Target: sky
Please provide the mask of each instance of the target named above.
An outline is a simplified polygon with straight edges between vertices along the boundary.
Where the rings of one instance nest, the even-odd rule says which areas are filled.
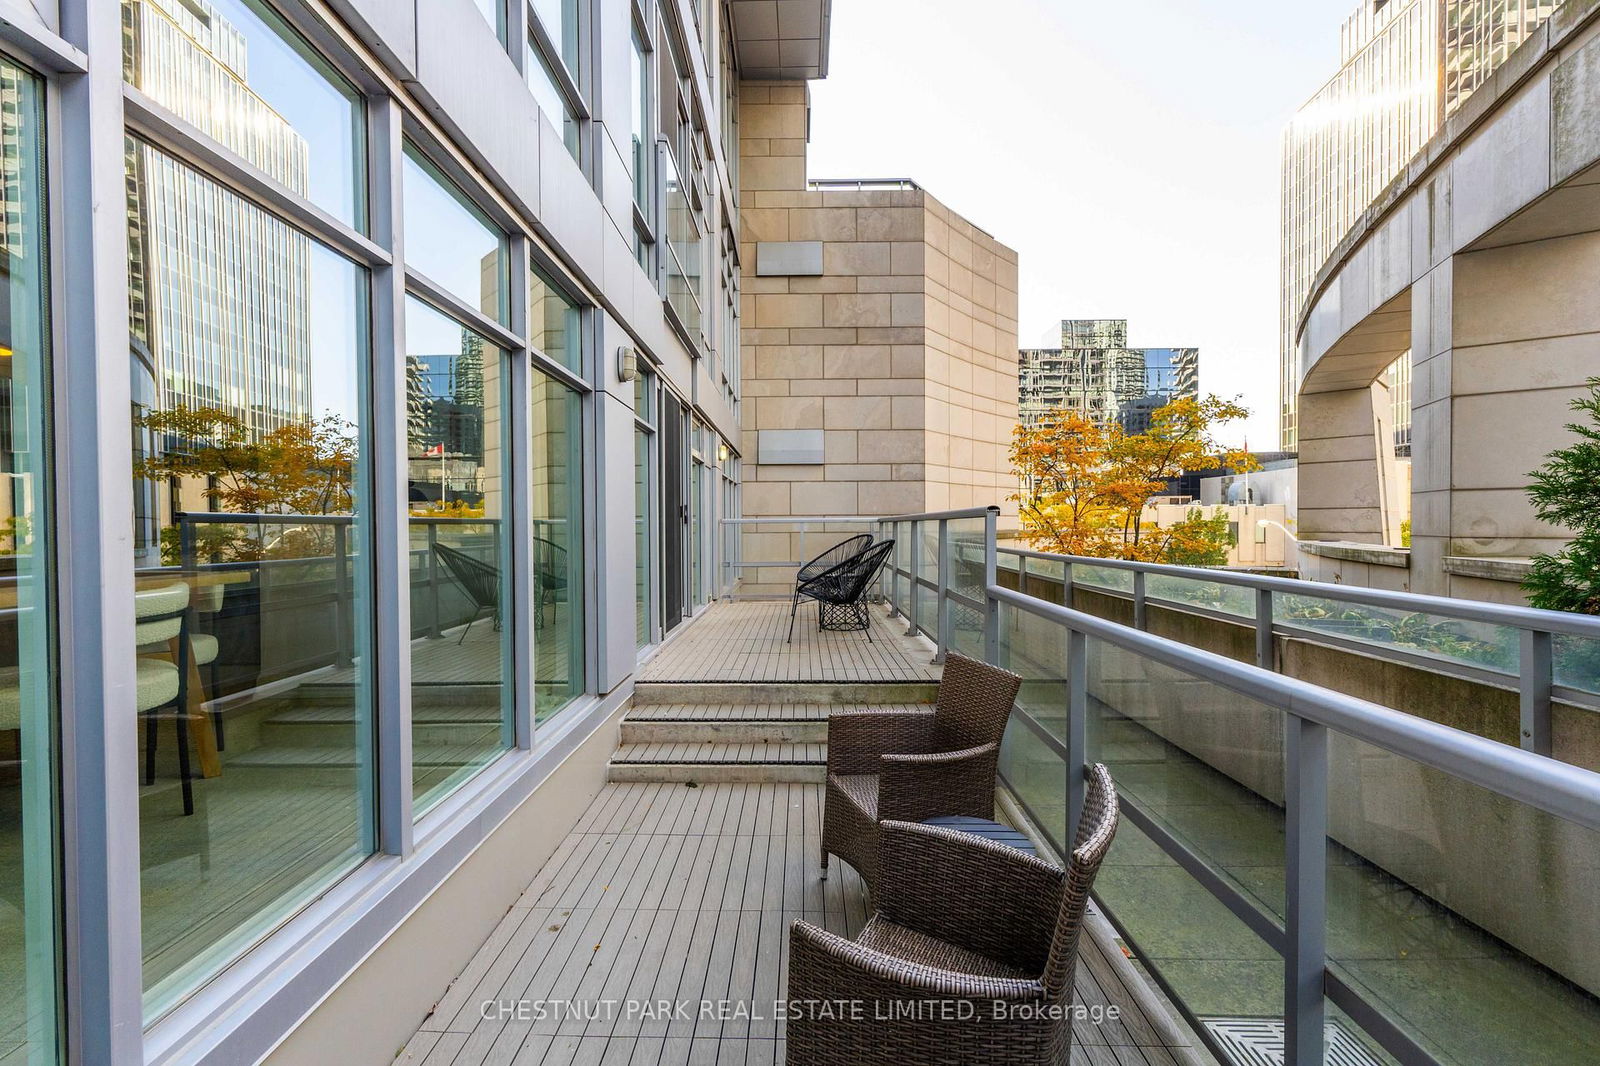
[[[1127,318],[1133,346],[1198,346],[1202,392],[1243,396],[1253,417],[1222,432],[1225,442],[1269,451],[1278,443],[1279,219],[1280,135],[1295,109],[1337,70],[1339,28],[1358,0],[1242,4],[1212,0],[988,0],[834,0],[829,76],[812,84],[811,178],[911,178],[952,209],[1018,251],[1020,259],[1019,343],[1033,347],[1062,318]]]

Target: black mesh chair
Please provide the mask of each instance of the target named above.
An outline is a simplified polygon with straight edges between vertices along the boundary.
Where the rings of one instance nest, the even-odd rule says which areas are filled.
[[[790,634],[792,638],[793,623],[801,597],[801,586],[822,573],[866,550],[873,542],[870,534],[859,534],[840,542],[801,566],[797,572],[795,589],[792,597]]]
[[[895,540],[878,541],[864,550],[803,582],[797,587],[797,596],[815,600],[818,604],[818,629],[832,631],[864,631],[871,642],[870,624],[863,598],[894,546]],[[794,618],[792,614],[788,641],[792,642]]]
[[[568,556],[564,547],[548,539],[536,536],[533,539],[533,558],[535,582],[535,629],[542,628],[544,624],[544,610],[547,605],[556,605],[568,601]]]
[[[458,641],[458,645],[463,642],[472,625],[486,611],[493,611],[495,631],[501,629],[500,610],[500,571],[497,567],[443,544],[435,544],[434,550],[474,606],[474,612]]]

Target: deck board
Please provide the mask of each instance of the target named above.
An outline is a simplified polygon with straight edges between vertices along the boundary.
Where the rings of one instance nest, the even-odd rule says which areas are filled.
[[[924,682],[938,681],[940,669],[931,663],[932,647],[924,639],[906,636],[904,621],[891,620],[883,607],[870,607],[871,639],[863,632],[825,632],[815,629],[815,605],[802,605],[792,644],[787,641],[789,610],[788,601],[731,601],[712,604],[667,643],[643,668],[638,679],[644,683],[713,682],[739,683]]]
[[[776,1066],[784,1061],[784,1023],[774,1017],[770,1004],[786,995],[788,925],[801,918],[847,936],[858,931],[869,913],[862,882],[852,869],[836,860],[828,882],[817,879],[822,789],[814,784],[783,784],[608,784],[540,871],[532,871],[529,888],[450,987],[397,1060],[415,1066],[574,1066],[579,1063],[755,1063]],[[1122,1022],[1077,1026],[1072,1066],[1166,1066],[1194,1060],[1195,1048],[1169,1047],[1094,938],[1085,938],[1077,982],[1081,1002],[1122,1007]],[[569,1000],[590,1005],[577,1015],[536,1019],[484,1017],[482,1003]],[[629,1014],[623,1004],[662,1001],[691,1003],[690,1016]],[[702,999],[740,1001],[749,1012],[725,1018],[700,1016]],[[608,1001],[619,1005],[609,1014],[594,1007]]]

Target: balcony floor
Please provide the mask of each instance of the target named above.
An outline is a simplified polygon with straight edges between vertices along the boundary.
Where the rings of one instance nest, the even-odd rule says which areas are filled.
[[[844,934],[858,930],[868,914],[861,881],[847,865],[836,861],[829,881],[817,879],[822,788],[804,784],[723,785],[613,784],[604,789],[407,1045],[397,1062],[433,1066],[556,1066],[569,1063],[783,1063],[784,1023],[773,1017],[772,1003],[785,997],[788,926],[799,917]],[[1121,1006],[1121,1020],[1079,1025],[1071,1063],[1086,1066],[1166,1066],[1197,1061],[1197,1053],[1146,1012],[1095,939],[1086,937],[1077,982],[1080,1003]],[[516,1017],[518,1003],[569,1001],[582,1016]],[[664,1001],[689,1004],[687,1018],[669,1010],[654,1017],[627,1005]],[[701,1001],[728,1002],[724,1017],[701,1017]]]
[[[668,641],[640,673],[641,682],[709,682],[720,683],[937,682],[940,668],[931,664],[930,646],[922,639],[906,636],[904,621],[893,621],[881,606],[868,607],[871,639],[863,632],[818,631],[816,624],[817,604],[809,601],[800,605],[792,643],[788,642],[790,601],[722,601],[709,606],[680,633]]]

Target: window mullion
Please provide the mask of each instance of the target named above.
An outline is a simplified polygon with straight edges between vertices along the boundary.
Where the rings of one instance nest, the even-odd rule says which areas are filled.
[[[535,739],[535,620],[532,613],[535,601],[534,572],[531,556],[531,470],[532,440],[529,347],[511,349],[506,407],[509,429],[505,526],[509,544],[512,643],[513,723],[516,748],[531,749]],[[526,338],[529,334],[529,240],[519,233],[509,237],[510,278],[509,283],[511,331]]]

